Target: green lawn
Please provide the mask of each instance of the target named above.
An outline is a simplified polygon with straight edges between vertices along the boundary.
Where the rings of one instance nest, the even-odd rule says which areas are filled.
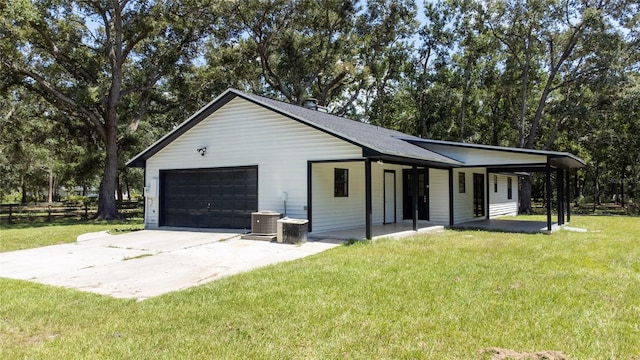
[[[86,233],[95,232],[107,230],[114,234],[119,232],[137,230],[143,229],[142,218],[133,218],[135,219],[111,222],[101,221],[67,220],[58,220],[51,222],[46,222],[42,221],[36,222],[13,224],[0,223],[0,252],[19,250],[29,248],[39,247],[64,243],[68,243],[76,241],[77,236]]]
[[[342,246],[308,258],[272,266],[141,302],[129,301],[19,281],[0,279],[0,359],[130,358],[147,359],[251,359],[346,358],[351,359],[408,358],[443,359],[488,359],[492,356],[482,350],[494,347],[521,352],[556,350],[571,359],[640,359],[640,218],[625,217],[573,217],[571,225],[590,229],[588,233],[559,232],[549,236],[463,231],[451,231],[408,239]]]

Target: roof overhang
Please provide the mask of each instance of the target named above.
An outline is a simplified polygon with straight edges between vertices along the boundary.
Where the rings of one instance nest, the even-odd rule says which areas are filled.
[[[581,168],[586,166],[586,162],[582,159],[568,152],[563,152],[505,147],[444,141],[427,139],[418,139],[412,138],[405,140],[411,143],[442,154],[448,156],[455,158],[456,157],[446,153],[446,149],[476,149],[490,152],[496,154],[502,154],[505,160],[503,164],[484,164],[480,161],[471,163],[466,161],[464,166],[473,166],[486,167],[492,169],[503,169],[495,172],[504,171],[525,171],[529,172],[538,171],[544,171],[548,162],[551,167],[564,169]],[[510,159],[509,154],[524,154],[536,159],[534,160],[510,164]]]

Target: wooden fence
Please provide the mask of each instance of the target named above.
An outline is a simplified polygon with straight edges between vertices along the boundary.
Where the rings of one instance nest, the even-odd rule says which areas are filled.
[[[49,204],[45,203],[43,204],[0,204],[0,223],[19,223],[39,221],[50,221],[58,219],[68,219],[87,220],[94,216],[97,212],[97,203],[72,204],[56,203]],[[139,201],[124,201],[117,204],[120,214],[128,218],[133,217],[141,217],[143,214],[143,203]]]

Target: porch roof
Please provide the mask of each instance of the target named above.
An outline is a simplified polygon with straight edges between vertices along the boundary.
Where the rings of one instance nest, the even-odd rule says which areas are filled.
[[[405,140],[423,148],[455,158],[460,161],[464,162],[465,166],[485,166],[496,172],[533,171],[544,171],[548,160],[551,166],[564,169],[581,168],[585,166],[586,162],[582,159],[568,152],[563,152],[496,146],[455,142],[417,138],[405,138]],[[464,159],[459,158],[454,154],[471,153],[475,150],[482,151],[498,155],[502,160],[498,163],[486,163],[486,157],[482,156],[468,157]],[[514,161],[513,156],[517,154],[524,158],[519,161]]]

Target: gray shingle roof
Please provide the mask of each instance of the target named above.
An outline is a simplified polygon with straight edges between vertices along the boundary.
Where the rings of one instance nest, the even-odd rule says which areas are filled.
[[[360,122],[295,105],[240,91],[235,89],[229,89],[221,95],[201,109],[168,134],[127,162],[127,166],[144,167],[145,161],[184,133],[228,102],[237,97],[242,98],[288,117],[360,146],[372,156],[376,156],[380,158],[389,158],[419,161],[441,164],[445,166],[458,166],[463,164],[458,161],[421,147],[412,144],[405,140],[418,138],[396,131]]]
[[[396,156],[411,159],[429,161],[453,165],[462,165],[461,162],[412,144],[403,139],[411,139],[419,140],[419,138],[397,131],[365,123],[287,103],[236,90],[232,90],[242,97],[269,108],[302,122],[375,151],[383,155]]]
[[[233,99],[239,97],[322,131],[362,147],[363,155],[371,158],[395,161],[404,163],[423,164],[430,166],[452,167],[465,166],[462,162],[429,149],[429,145],[443,145],[453,147],[466,147],[505,152],[519,152],[546,156],[556,165],[567,168],[584,167],[585,161],[569,153],[492,146],[460,143],[423,139],[396,131],[356,121],[322,112],[233,89],[229,89],[194,114],[168,134],[127,162],[127,166],[138,167],[144,167],[146,160]]]

